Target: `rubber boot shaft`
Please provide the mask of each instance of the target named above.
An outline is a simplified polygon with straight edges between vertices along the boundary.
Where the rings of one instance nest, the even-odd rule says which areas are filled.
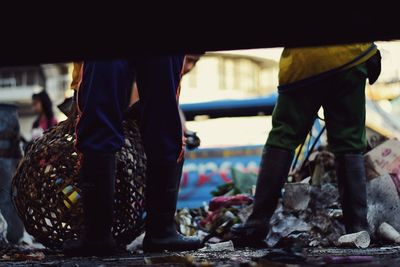
[[[184,236],[178,233],[175,221],[176,204],[177,204],[180,180],[182,175],[183,161],[170,165],[148,165],[146,193],[146,207],[148,215],[146,223],[146,234],[143,243],[144,252],[161,252],[166,250],[171,251],[176,251],[195,250],[201,247],[201,243],[199,239]]]
[[[260,169],[258,177],[254,203],[253,210],[247,221],[244,224],[234,225],[232,231],[234,237],[233,240],[237,246],[253,246],[258,247],[265,238],[269,230],[269,222],[276,208],[283,186],[286,181],[293,158],[293,152],[278,148],[265,146],[260,165]]]
[[[369,227],[367,219],[368,206],[367,205],[366,178],[364,162],[363,156],[360,154],[344,154],[340,155],[336,155],[336,170],[339,192],[343,213],[343,219],[347,234],[362,231],[369,231]]]
[[[80,187],[82,191],[82,198],[84,214],[84,221],[83,230],[79,240],[67,243],[63,251],[68,255],[80,256],[93,255],[101,256],[106,255],[110,255],[114,253],[116,249],[116,245],[113,239],[111,231],[113,221],[114,201],[116,166],[116,160],[115,153],[102,153],[84,152],[80,172],[81,178],[80,183]]]

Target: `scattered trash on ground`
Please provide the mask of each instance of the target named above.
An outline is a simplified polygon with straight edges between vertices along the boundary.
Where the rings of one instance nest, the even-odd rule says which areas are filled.
[[[6,260],[19,261],[40,261],[44,259],[45,258],[45,254],[42,252],[31,252],[33,253],[25,254],[18,253],[10,254],[11,255],[6,254],[2,256],[2,259]]]
[[[45,250],[35,248],[25,244],[16,245],[14,244],[3,244],[0,248],[0,260],[15,261],[41,261],[45,259],[46,258],[45,253],[50,255],[54,255],[56,253]]]
[[[371,244],[394,244],[400,242],[400,194],[400,142],[396,140],[388,140],[378,144],[365,155],[365,162],[368,179],[367,187],[368,197],[368,220],[370,224],[370,235],[366,236],[367,232],[357,235],[346,235],[343,223],[335,172],[334,155],[325,147],[319,147],[309,155],[308,160],[302,164],[300,168],[291,173],[289,182],[285,184],[281,199],[275,212],[270,221],[270,231],[265,241],[269,247],[284,248],[289,246],[310,247],[333,247],[343,245],[364,248]],[[230,228],[233,224],[246,221],[251,212],[256,178],[253,173],[243,173],[233,170],[233,182],[219,187],[213,192],[214,198],[207,204],[197,209],[182,209],[177,214],[177,222],[179,222],[181,233],[187,235],[197,235],[209,243],[223,242],[230,239]]]
[[[256,177],[253,173],[244,173],[234,169],[233,182],[219,186],[213,193],[215,197],[201,207],[193,209],[184,208],[177,212],[176,219],[179,231],[186,236],[196,235],[205,241],[205,247],[197,252],[150,256],[143,257],[143,263],[150,264],[197,266],[212,266],[212,261],[220,257],[221,261],[233,261],[264,265],[273,262],[293,263],[300,264],[308,261],[307,249],[321,250],[327,253],[319,256],[319,261],[330,264],[365,263],[375,261],[376,257],[368,255],[369,245],[380,253],[389,253],[393,248],[382,249],[375,246],[385,244],[400,244],[400,142],[396,140],[388,140],[375,147],[365,154],[365,165],[367,170],[368,218],[370,225],[370,233],[364,232],[346,235],[342,220],[342,211],[340,203],[334,167],[334,155],[325,147],[321,147],[311,153],[306,162],[301,167],[290,174],[289,182],[285,185],[277,208],[270,222],[270,231],[266,239],[269,249],[263,250],[250,260],[248,255],[234,247],[230,239],[230,229],[233,224],[246,221],[252,210]],[[2,248],[2,261],[45,261],[48,255],[40,249]],[[141,252],[142,235],[126,248],[135,255]],[[351,248],[342,249],[343,245]],[[368,248],[362,250],[356,248]],[[348,251],[347,255],[342,251]]]

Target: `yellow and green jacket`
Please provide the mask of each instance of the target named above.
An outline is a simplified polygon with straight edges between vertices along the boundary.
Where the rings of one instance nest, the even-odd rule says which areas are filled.
[[[304,86],[312,82],[328,76],[337,72],[343,70],[353,67],[366,61],[377,52],[377,46],[373,43],[360,43],[358,44],[338,45],[314,47],[294,48],[285,48],[282,53],[279,64],[279,84],[278,89],[281,91],[292,88]]]

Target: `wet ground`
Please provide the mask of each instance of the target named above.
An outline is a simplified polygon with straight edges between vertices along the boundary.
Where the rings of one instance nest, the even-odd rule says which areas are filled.
[[[112,257],[104,258],[66,258],[56,253],[43,250],[43,254],[37,253],[31,255],[32,259],[28,260],[22,256],[7,259],[3,253],[3,260],[0,260],[0,266],[108,266],[142,266],[146,265],[167,266],[400,266],[400,246],[394,247],[381,247],[365,249],[341,249],[337,248],[321,249],[305,249],[302,254],[305,258],[304,262],[300,256],[290,257],[280,255],[281,262],[268,260],[265,255],[276,257],[276,250],[272,251],[267,249],[244,249],[232,251],[202,251],[187,253],[159,254],[154,254],[148,255],[127,253]],[[344,263],[348,260],[355,260],[360,262]],[[327,263],[328,260],[333,261],[334,259],[335,263]],[[34,258],[36,254],[36,261]]]

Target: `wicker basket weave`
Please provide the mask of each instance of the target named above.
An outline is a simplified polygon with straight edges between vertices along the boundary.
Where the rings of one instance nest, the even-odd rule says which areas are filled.
[[[41,243],[50,248],[60,248],[63,242],[68,239],[76,238],[81,228],[83,216],[80,198],[81,194],[78,185],[79,164],[81,156],[74,148],[74,120],[67,119],[46,133],[31,145],[20,163],[13,180],[13,199],[17,209],[25,225],[27,232],[36,238]],[[127,244],[143,232],[144,216],[144,196],[146,161],[144,150],[137,125],[133,120],[128,120],[123,123],[125,138],[125,145],[117,155],[117,170],[114,223],[112,231],[117,242],[121,245]]]

